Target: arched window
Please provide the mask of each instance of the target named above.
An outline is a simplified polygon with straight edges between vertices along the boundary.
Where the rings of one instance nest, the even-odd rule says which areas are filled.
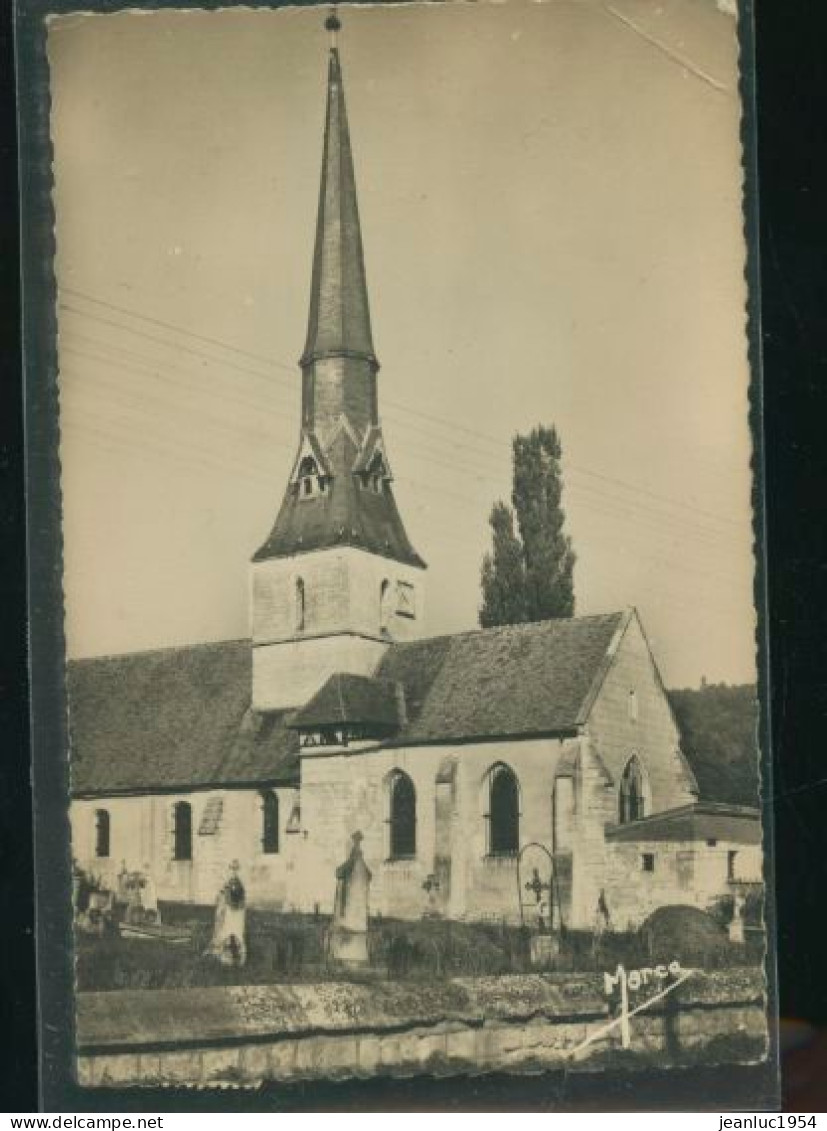
[[[297,578],[295,585],[295,607],[294,611],[295,629],[298,632],[305,630],[306,608],[305,584],[302,578]]]
[[[416,856],[416,799],[415,788],[409,776],[401,771],[396,771],[390,779],[389,802],[389,854],[391,859],[409,858]]]
[[[95,813],[95,855],[100,858],[106,858],[110,856],[110,815],[108,811],[103,809],[98,809]]]
[[[309,497],[315,494],[317,489],[321,489],[321,482],[317,462],[313,457],[308,455],[301,460],[298,471],[299,491],[301,497]]]
[[[643,767],[637,756],[633,756],[627,763],[621,778],[619,796],[619,820],[621,824],[641,819],[646,815],[648,808],[648,786]]]
[[[279,850],[279,804],[277,795],[274,790],[262,791],[261,797],[262,805],[262,852],[266,854],[277,854]]]
[[[510,768],[504,765],[498,765],[493,768],[489,775],[488,848],[489,854],[493,856],[515,855],[519,852],[520,840],[519,832],[520,812],[519,785],[516,776]]]
[[[384,632],[388,632],[390,627],[392,612],[392,589],[390,581],[386,579],[381,583],[380,590],[380,631]]]
[[[180,861],[188,861],[192,859],[192,807],[187,801],[180,801],[175,804],[173,811],[173,825],[174,859]]]

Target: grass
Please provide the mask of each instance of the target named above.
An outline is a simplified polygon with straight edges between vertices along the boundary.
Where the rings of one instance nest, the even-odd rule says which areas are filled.
[[[76,975],[78,990],[193,988],[204,986],[319,982],[336,980],[369,981],[385,979],[428,982],[453,977],[522,973],[530,970],[528,937],[520,928],[501,924],[452,922],[433,919],[415,921],[373,920],[369,937],[370,966],[365,970],[344,972],[329,962],[325,953],[329,917],[250,909],[247,918],[247,964],[241,969],[226,968],[205,954],[212,932],[213,908],[167,903],[161,907],[163,923],[188,927],[192,939],[187,945],[171,946],[161,942],[123,938],[115,931],[100,937],[78,934],[76,941]],[[751,965],[761,959],[756,947],[733,946],[724,934],[681,938],[670,929],[667,953],[652,934],[631,932],[606,935],[596,948],[591,932],[567,931],[559,956],[549,968],[561,972],[612,971],[619,962],[633,969],[673,958],[705,968]]]

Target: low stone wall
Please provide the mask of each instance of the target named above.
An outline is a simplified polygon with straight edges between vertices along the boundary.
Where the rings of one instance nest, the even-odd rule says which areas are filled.
[[[311,1079],[498,1071],[537,1071],[564,1067],[595,1067],[609,1060],[665,1065],[709,1060],[758,1061],[766,1055],[767,1031],[761,971],[731,970],[693,976],[662,1002],[632,1019],[632,1050],[620,1050],[618,1028],[580,1048],[610,1020],[600,977],[538,975],[454,980],[436,985],[388,983],[226,987],[194,990],[89,992],[78,995],[78,1081],[83,1086],[164,1085],[254,1085],[270,1079],[286,1082]]]

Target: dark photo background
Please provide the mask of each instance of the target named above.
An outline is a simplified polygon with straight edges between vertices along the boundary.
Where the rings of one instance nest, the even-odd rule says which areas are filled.
[[[782,1016],[820,1026],[822,1037],[805,1033],[787,1059],[788,1110],[824,1111],[827,1104],[823,1081],[827,1076],[827,972],[824,968],[827,891],[827,562],[825,507],[827,496],[827,315],[827,244],[824,121],[826,107],[823,53],[827,16],[822,0],[758,0],[756,22],[765,431],[765,486],[768,531],[767,572],[771,658],[779,980]],[[6,1111],[34,1111],[37,1106],[30,792],[28,763],[22,421],[20,365],[15,126],[10,4],[0,13],[0,269],[3,273],[0,300],[0,647],[0,919],[0,1028],[7,1051],[0,1067],[0,1107]],[[491,1080],[462,1086],[448,1081],[434,1083],[425,1102],[414,1083],[356,1085],[343,1091],[299,1095],[288,1110],[413,1110],[427,1105],[431,1110],[547,1110],[552,1100],[542,1082]]]

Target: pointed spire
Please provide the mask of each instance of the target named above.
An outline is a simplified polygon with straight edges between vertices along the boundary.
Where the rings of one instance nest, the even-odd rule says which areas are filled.
[[[329,53],[326,121],[307,339],[301,362],[303,367],[327,357],[357,357],[377,364],[373,348],[365,271],[352,156],[339,55],[334,41]],[[324,24],[334,40],[340,25],[334,11]]]

